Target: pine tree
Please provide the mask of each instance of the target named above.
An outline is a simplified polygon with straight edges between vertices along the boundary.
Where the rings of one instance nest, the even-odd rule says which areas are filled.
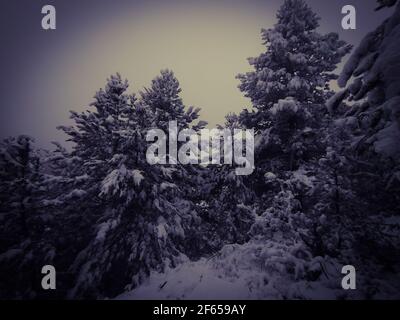
[[[6,139],[2,142],[1,165],[2,183],[1,188],[2,202],[3,210],[9,212],[14,211],[15,219],[20,222],[15,224],[15,227],[19,227],[18,234],[28,237],[30,232],[28,220],[32,218],[34,209],[34,205],[32,202],[32,196],[35,189],[36,176],[38,169],[38,159],[34,154],[32,147],[33,139],[27,136],[18,136],[20,137]]]
[[[153,119],[152,121],[157,125],[157,128],[167,131],[168,129],[169,121],[177,121],[180,129],[188,128],[191,123],[199,117],[199,108],[190,107],[186,110],[180,95],[181,89],[178,81],[174,75],[174,73],[168,70],[162,70],[161,75],[152,80],[151,88],[145,88],[143,92],[141,92],[141,103],[150,108]],[[196,125],[195,124],[194,129],[198,129],[202,127],[206,124],[203,120]]]
[[[322,35],[316,31],[319,25],[319,19],[303,0],[286,0],[280,9],[277,15],[278,22],[273,29],[262,30],[262,38],[268,50],[259,56],[248,60],[255,70],[244,75],[237,76],[241,81],[240,90],[244,92],[246,96],[250,98],[254,107],[266,117],[262,120],[268,121],[267,112],[280,100],[291,97],[302,105],[324,103],[327,96],[330,92],[329,82],[337,77],[333,72],[344,55],[349,52],[351,48],[345,42],[338,39],[338,35],[334,33]],[[267,124],[261,123],[259,127],[268,126]]]
[[[339,101],[347,97],[351,100],[358,101],[345,115],[346,121],[356,122],[357,126],[354,131],[355,139],[355,149],[358,154],[369,160],[372,165],[376,160],[380,166],[374,169],[382,173],[386,191],[398,189],[400,180],[398,177],[400,173],[399,169],[400,149],[398,141],[400,137],[399,118],[399,101],[400,93],[399,84],[400,78],[398,70],[397,54],[399,48],[397,40],[398,36],[400,9],[398,5],[395,13],[374,31],[367,35],[346,64],[338,82],[341,87],[345,87],[350,78],[355,77],[351,84],[341,93]],[[398,201],[397,196],[393,200]]]
[[[43,160],[46,153],[35,148],[33,138],[24,135],[4,139],[0,145],[0,265],[1,282],[0,296],[11,298],[37,298],[41,291],[39,275],[43,265],[52,263],[55,252],[54,234],[52,229],[54,221],[54,215],[44,210],[41,203],[45,195]]]
[[[330,104],[333,108],[339,105],[345,99],[351,101],[351,107],[342,114],[340,121],[347,124],[351,131],[352,136],[347,151],[352,154],[353,162],[354,190],[359,200],[366,204],[363,213],[353,223],[353,234],[358,245],[359,250],[364,257],[370,256],[372,251],[379,261],[386,261],[387,265],[395,265],[400,260],[400,254],[397,249],[399,241],[398,232],[400,225],[390,222],[393,217],[397,217],[400,204],[399,192],[400,188],[400,113],[399,109],[400,95],[400,71],[398,55],[399,49],[398,41],[400,29],[400,4],[398,4],[392,16],[376,29],[366,36],[347,62],[338,81],[339,85],[344,89],[331,99]],[[392,6],[397,1],[378,1],[384,6]]]
[[[302,229],[308,236],[312,232],[309,219],[313,220],[311,226],[319,223],[319,216],[313,216],[314,209],[310,194],[314,188],[315,169],[319,167],[317,162],[327,154],[327,129],[331,120],[325,106],[325,101],[334,94],[330,88],[330,82],[338,77],[334,73],[338,63],[352,49],[334,33],[324,35],[318,34],[319,19],[303,0],[286,0],[277,14],[277,24],[271,29],[262,31],[262,37],[267,50],[258,57],[249,59],[250,64],[254,67],[254,71],[238,76],[241,82],[239,88],[252,102],[254,108],[253,112],[245,111],[240,115],[242,125],[255,127],[257,131],[255,150],[256,171],[253,176],[253,187],[263,203],[261,214],[266,219],[279,220],[271,230],[279,231],[277,225],[281,226],[287,235],[292,234],[298,237],[305,236],[296,230]]]
[[[203,225],[204,225],[203,232],[208,240],[208,243],[212,251],[216,251],[226,244],[239,243],[243,243],[249,240],[249,231],[255,217],[256,197],[252,189],[248,187],[248,182],[249,178],[245,176],[238,176],[235,171],[235,167],[221,164],[207,168],[210,187],[205,197],[204,204],[206,207],[201,216],[204,220]],[[227,130],[233,138],[236,129],[242,130],[239,117],[235,114],[230,113],[226,116],[224,126],[218,126],[220,132]],[[223,144],[221,143],[219,154],[223,156],[221,162],[222,164],[226,155]]]
[[[278,22],[273,29],[262,30],[262,38],[268,50],[256,58],[248,59],[255,70],[246,74],[237,76],[241,82],[239,88],[251,100],[256,112],[250,113],[246,112],[242,114],[243,122],[251,123],[260,131],[260,135],[268,135],[270,147],[269,153],[280,153],[283,161],[287,163],[286,167],[292,170],[296,168],[298,160],[304,157],[308,148],[310,153],[315,151],[312,145],[306,145],[303,138],[317,133],[316,127],[320,121],[321,106],[332,93],[329,87],[329,82],[337,77],[333,72],[344,55],[350,51],[351,47],[339,39],[337,34],[333,33],[322,35],[317,32],[319,18],[312,11],[302,0],[287,0],[280,9],[277,15]]]
[[[63,129],[75,144],[71,156],[87,175],[81,187],[83,197],[80,201],[88,205],[98,202],[97,211],[97,220],[94,226],[95,233],[87,247],[77,257],[70,271],[78,273],[76,284],[70,294],[74,297],[112,297],[126,289],[134,287],[142,282],[152,270],[162,271],[167,266],[173,266],[184,257],[185,246],[196,239],[184,241],[198,227],[200,220],[195,211],[192,202],[188,199],[190,170],[179,165],[163,166],[150,165],[146,159],[147,142],[146,137],[148,130],[155,128],[166,129],[169,121],[178,119],[179,127],[198,129],[205,125],[201,123],[192,123],[198,116],[198,109],[185,108],[179,96],[180,91],[179,84],[171,71],[163,71],[141,95],[140,100],[125,93],[129,85],[118,75],[109,79],[105,90],[101,90],[96,94],[94,104],[95,110],[80,114],[72,113],[76,126]],[[83,173],[77,170],[78,176],[72,179],[76,181]],[[94,210],[92,205],[86,210]]]

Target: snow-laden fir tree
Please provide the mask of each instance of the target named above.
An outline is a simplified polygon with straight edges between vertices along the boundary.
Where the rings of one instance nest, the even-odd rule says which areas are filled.
[[[400,32],[400,9],[398,5],[393,15],[374,31],[367,35],[346,64],[338,82],[341,87],[345,87],[351,78],[351,84],[342,92],[331,100],[331,104],[337,99],[342,99],[349,95],[350,100],[357,101],[345,116],[347,121],[356,121],[358,126],[355,135],[354,146],[357,152],[370,159],[375,158],[380,162],[380,168],[384,174],[387,190],[398,187],[400,172],[399,162],[400,156],[400,106],[400,70],[398,41]]]
[[[255,156],[256,170],[252,178],[253,188],[260,198],[265,212],[260,214],[266,219],[265,232],[283,232],[287,238],[291,234],[301,236],[299,230],[306,234],[311,232],[308,221],[313,210],[313,203],[307,199],[314,189],[313,181],[318,160],[327,153],[326,129],[330,122],[329,116],[324,103],[333,93],[330,87],[330,82],[338,77],[333,73],[341,59],[352,49],[335,33],[318,34],[319,18],[303,0],[286,0],[278,12],[276,25],[271,29],[262,30],[262,37],[267,50],[259,56],[248,60],[255,70],[238,76],[241,82],[239,88],[251,100],[255,110],[241,112],[241,122],[244,126],[256,128]],[[318,224],[319,215],[311,219]],[[289,232],[288,228],[298,231]],[[280,224],[282,229],[278,230]]]
[[[243,243],[249,239],[248,233],[251,226],[254,221],[255,209],[254,209],[257,204],[257,199],[253,191],[248,184],[249,177],[245,176],[240,176],[236,174],[236,166],[223,165],[225,157],[233,157],[234,149],[231,154],[225,153],[225,144],[233,143],[232,139],[226,137],[234,137],[235,131],[241,129],[240,118],[235,114],[227,114],[224,125],[218,127],[221,138],[220,150],[216,152],[221,156],[220,164],[211,166],[207,168],[208,175],[207,179],[210,183],[208,191],[204,196],[204,200],[200,208],[201,216],[203,220],[203,232],[212,251],[216,251],[226,244],[239,243]],[[236,139],[240,135],[236,132]],[[243,150],[248,153],[252,150]]]
[[[0,271],[1,279],[0,296],[19,299],[26,298],[37,298],[42,292],[40,285],[40,271],[43,265],[52,263],[55,253],[54,214],[43,209],[42,202],[46,193],[43,165],[43,159],[47,153],[34,147],[34,139],[23,134],[17,137],[4,139],[0,144]]]
[[[255,108],[261,112],[270,110],[279,100],[291,97],[298,102],[304,104],[313,104],[324,103],[326,96],[330,93],[329,82],[337,77],[333,72],[345,54],[349,52],[350,48],[344,41],[339,40],[338,35],[334,33],[322,35],[317,32],[319,25],[319,18],[303,0],[286,0],[277,13],[277,22],[272,29],[262,30],[262,38],[266,47],[266,51],[258,57],[248,59],[255,70],[246,74],[237,76],[241,81],[240,89],[250,98]],[[263,122],[258,127],[268,126]]]
[[[354,225],[359,227],[352,232],[357,238],[361,252],[370,256],[372,251],[380,261],[387,261],[388,265],[398,264],[400,257],[398,246],[400,239],[398,235],[400,224],[395,222],[399,215],[400,199],[399,195],[400,187],[400,50],[399,42],[400,36],[400,4],[398,4],[392,16],[385,21],[375,30],[366,36],[347,62],[338,81],[340,87],[345,88],[333,97],[328,103],[331,111],[335,111],[344,99],[349,100],[351,105],[343,114],[339,120],[351,129],[352,137],[348,148],[354,157],[353,161],[357,164],[353,169],[354,191],[359,199],[367,204],[363,213]],[[395,2],[378,1],[383,5],[393,6]]]
[[[26,136],[17,136],[19,137],[6,139],[2,141],[1,146],[1,184],[2,211],[13,215],[18,222],[13,225],[19,229],[13,231],[11,234],[19,234],[26,237],[29,235],[30,229],[28,220],[34,216],[35,204],[33,203],[34,199],[34,192],[37,191],[37,181],[39,166],[39,159],[33,149],[33,138]]]
[[[200,221],[187,195],[197,186],[191,185],[191,168],[178,165],[164,166],[150,165],[146,159],[146,151],[149,144],[146,140],[147,131],[154,128],[166,129],[170,120],[178,120],[178,127],[200,129],[204,123],[192,123],[198,116],[198,109],[185,108],[179,96],[180,91],[179,84],[171,71],[163,71],[141,95],[139,99],[126,93],[129,84],[118,75],[110,77],[105,89],[98,92],[92,105],[95,108],[84,113],[71,113],[76,126],[63,128],[75,145],[69,158],[84,171],[76,170],[77,177],[71,177],[80,187],[76,190],[82,197],[78,205],[81,214],[85,214],[81,204],[91,206],[87,210],[95,208],[97,219],[93,226],[95,233],[87,247],[78,255],[70,271],[78,274],[76,284],[70,294],[74,297],[110,297],[139,284],[153,270],[161,271],[167,266],[173,266],[183,257],[182,252],[192,242]]]
[[[337,78],[333,72],[343,57],[350,51],[351,47],[339,39],[337,33],[331,33],[324,35],[318,34],[319,19],[303,0],[286,0],[277,14],[277,22],[273,29],[262,30],[262,38],[266,47],[266,51],[258,57],[249,59],[250,64],[254,67],[254,71],[237,76],[241,82],[239,87],[246,97],[250,98],[256,111],[251,113],[245,111],[242,115],[244,124],[259,129],[262,135],[268,135],[272,150],[288,156],[288,166],[291,170],[296,168],[296,159],[304,156],[305,150],[303,135],[309,135],[316,133],[314,127],[319,123],[318,115],[320,107],[331,93],[329,82]]]

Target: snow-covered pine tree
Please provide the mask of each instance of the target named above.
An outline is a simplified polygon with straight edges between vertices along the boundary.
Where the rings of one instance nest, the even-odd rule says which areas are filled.
[[[174,266],[182,257],[187,245],[200,222],[193,205],[186,195],[191,191],[185,188],[190,185],[190,170],[179,165],[159,166],[150,165],[146,159],[146,135],[149,129],[156,128],[166,129],[169,120],[178,120],[180,128],[200,128],[205,124],[192,122],[198,117],[198,109],[185,108],[179,96],[179,84],[171,71],[163,71],[141,95],[140,100],[126,93],[128,85],[119,75],[111,77],[108,81],[106,88],[97,93],[93,105],[95,110],[80,114],[72,113],[76,126],[64,129],[75,144],[72,154],[72,158],[77,158],[77,164],[83,168],[87,176],[83,185],[83,197],[99,202],[97,213],[98,219],[94,227],[96,232],[90,243],[78,256],[70,271],[78,273],[76,284],[70,294],[74,297],[111,297],[137,285],[153,270],[161,271],[167,266]]]
[[[253,191],[249,186],[250,178],[246,176],[238,176],[235,171],[237,169],[233,166],[223,164],[224,158],[230,155],[224,153],[224,145],[225,141],[221,141],[219,153],[222,157],[220,165],[207,167],[209,188],[201,205],[205,208],[200,207],[201,216],[203,220],[203,233],[211,250],[214,251],[219,250],[223,245],[235,243],[243,243],[249,239],[248,233],[251,226],[254,221],[255,213],[255,208],[257,205],[257,199]],[[224,125],[218,127],[219,131],[228,130],[232,137],[235,129],[242,129],[242,126],[236,114],[231,113],[226,116]]]
[[[45,195],[43,161],[46,152],[34,148],[34,139],[25,135],[4,139],[0,144],[0,270],[1,280],[0,297],[15,298],[37,298],[41,292],[40,281],[40,271],[43,265],[52,263],[54,256],[54,235],[52,228],[54,221],[54,215],[42,209],[41,202]]]
[[[103,208],[103,202],[97,197],[96,180],[100,178],[95,176],[88,162],[81,157],[68,150],[58,143],[54,142],[55,150],[49,152],[43,160],[44,171],[43,176],[43,196],[40,200],[40,206],[43,212],[51,213],[52,219],[51,231],[54,236],[54,256],[51,264],[55,266],[57,271],[57,292],[48,292],[52,298],[65,298],[69,290],[73,287],[76,273],[69,270],[76,257],[88,244],[95,234],[95,223],[100,216]],[[87,171],[91,172],[90,176]]]
[[[19,223],[13,223],[14,230],[10,233],[15,236],[20,235],[24,237],[28,237],[30,231],[29,224],[27,220],[32,218],[35,206],[32,202],[32,196],[35,191],[39,164],[39,160],[34,153],[33,146],[33,138],[26,136],[19,136],[15,138],[11,137],[2,141],[1,146],[1,186],[2,210],[7,216],[12,214],[14,219]]]
[[[180,96],[181,90],[180,85],[173,72],[169,70],[162,70],[161,75],[152,80],[151,88],[145,88],[143,92],[141,92],[141,104],[142,104],[150,108],[153,122],[156,127],[165,131],[168,131],[169,121],[177,121],[179,130],[191,127],[196,130],[202,128],[206,125],[206,122],[202,121],[195,125],[191,123],[199,117],[200,108],[189,107],[187,111]]]
[[[393,265],[394,258],[397,264],[400,258],[398,232],[400,224],[395,222],[399,215],[400,199],[400,62],[400,48],[399,44],[400,32],[400,4],[398,4],[392,16],[385,21],[375,30],[366,36],[347,62],[338,81],[340,87],[345,88],[330,100],[331,109],[339,105],[343,99],[351,100],[351,105],[340,120],[351,128],[353,136],[349,148],[356,164],[353,168],[354,182],[354,191],[360,199],[367,204],[362,216],[353,225],[356,229],[353,233],[358,240],[359,245],[368,256],[373,252],[378,255],[380,261],[385,261]],[[383,7],[387,4],[394,5],[396,1],[379,1]]]
[[[254,71],[237,76],[241,82],[239,88],[252,102],[254,108],[252,112],[244,111],[241,115],[241,122],[246,126],[253,126],[257,131],[255,150],[256,171],[253,175],[254,189],[264,204],[265,213],[260,212],[271,221],[283,220],[282,226],[299,229],[303,228],[305,233],[310,232],[307,226],[307,218],[313,210],[313,201],[307,201],[307,197],[313,189],[313,176],[319,160],[326,152],[326,129],[330,122],[324,103],[333,93],[330,87],[330,82],[338,77],[333,73],[341,60],[352,48],[340,39],[336,33],[322,35],[316,31],[319,26],[319,18],[303,0],[286,0],[277,14],[277,22],[273,29],[262,30],[262,37],[267,48],[265,52],[258,57],[249,59],[250,64],[254,67]],[[276,223],[272,230],[276,230],[281,223]],[[312,219],[319,222],[319,216]],[[286,212],[276,212],[280,210],[290,210]],[[276,206],[271,213],[271,206]],[[285,231],[287,236],[292,233]],[[298,231],[292,234],[299,235]]]
[[[160,75],[153,79],[149,88],[145,88],[140,94],[140,99],[138,102],[142,109],[148,110],[144,124],[145,129],[156,128],[168,133],[170,121],[176,121],[178,131],[185,129],[191,129],[197,132],[205,127],[207,123],[201,120],[196,123],[193,122],[199,118],[199,114],[200,108],[196,108],[192,106],[186,108],[180,95],[181,91],[179,82],[172,71],[168,70],[162,70]],[[195,204],[202,200],[206,191],[207,193],[208,185],[205,183],[208,170],[196,165],[172,165],[161,168],[160,172],[155,168],[154,174],[171,177],[175,185],[179,187],[180,197],[196,207],[194,211],[198,211],[199,207]],[[185,233],[185,240],[181,244],[181,250],[189,257],[195,259],[211,249],[207,245],[208,240],[202,234],[202,228],[199,217],[196,216],[196,223],[192,223],[190,231]],[[178,140],[177,145],[178,151],[184,142]],[[168,162],[175,160],[167,158]]]
[[[307,214],[305,222],[305,229],[310,231],[300,235],[302,239],[311,249],[313,253],[320,256],[328,255],[336,257],[342,253],[351,246],[351,232],[349,227],[353,224],[354,220],[365,208],[361,201],[357,198],[353,190],[353,178],[351,175],[353,168],[350,155],[347,149],[349,141],[348,128],[339,121],[333,121],[325,129],[325,140],[326,150],[325,154],[321,156],[318,162],[307,165],[308,170],[312,173],[311,187],[304,190],[298,190],[297,194],[301,194],[301,198],[302,207],[306,209]]]
[[[400,5],[398,5],[393,15],[374,31],[367,35],[346,64],[338,82],[341,87],[345,87],[351,78],[352,83],[345,89],[340,98],[344,98],[348,96],[350,100],[359,102],[352,106],[345,116],[345,121],[353,121],[358,125],[354,133],[355,137],[354,146],[359,155],[363,155],[365,159],[369,159],[371,165],[376,165],[372,170],[382,176],[384,184],[384,190],[388,191],[393,190],[398,191],[400,180],[400,80],[399,46],[398,42],[400,30]],[[393,194],[394,203],[387,203],[388,207],[396,208],[395,203],[399,204],[400,198]]]
[[[297,161],[305,156],[304,135],[310,136],[317,133],[314,128],[318,123],[319,109],[331,92],[329,85],[330,81],[338,77],[333,73],[341,59],[352,49],[343,41],[339,40],[338,35],[334,33],[322,35],[316,31],[319,25],[319,19],[303,0],[286,0],[277,14],[278,23],[272,29],[262,30],[262,38],[267,48],[265,52],[258,57],[249,59],[250,64],[254,67],[254,71],[237,76],[241,82],[239,87],[246,97],[250,98],[256,111],[252,113],[246,112],[242,114],[243,122],[250,123],[259,130],[260,135],[268,135],[270,148],[269,154],[274,153],[279,153],[286,156],[287,168],[293,171],[298,165]]]

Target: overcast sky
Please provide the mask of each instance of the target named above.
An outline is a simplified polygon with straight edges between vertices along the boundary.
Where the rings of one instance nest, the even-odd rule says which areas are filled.
[[[1,104],[0,115],[1,119],[0,136],[27,134],[34,136],[40,146],[48,146],[51,140],[62,141],[66,138],[55,126],[69,124],[69,110],[85,111],[95,92],[104,85],[107,77],[117,72],[130,81],[130,92],[136,92],[149,84],[161,69],[168,68],[173,70],[181,84],[183,98],[186,105],[193,105],[202,109],[201,116],[212,127],[224,121],[224,116],[229,112],[239,112],[250,103],[237,88],[236,74],[251,70],[246,58],[259,55],[264,49],[261,44],[260,29],[272,27],[275,22],[275,13],[284,0],[158,0],[1,0],[0,7],[1,40],[0,61],[1,78],[0,82]],[[362,37],[382,22],[393,10],[372,11],[376,6],[376,0],[310,0],[306,1],[321,18],[321,32],[338,32],[343,39],[353,44],[358,44]],[[41,7],[46,4],[53,4],[57,11],[57,31],[45,31],[41,29]],[[341,8],[347,4],[353,4],[357,10],[357,31],[344,31],[341,27]]]

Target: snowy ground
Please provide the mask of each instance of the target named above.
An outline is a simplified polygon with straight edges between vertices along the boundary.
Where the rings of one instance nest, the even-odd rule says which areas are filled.
[[[169,269],[164,273],[152,273],[148,280],[134,290],[122,294],[116,298],[120,300],[173,299],[204,300],[227,299],[243,300],[248,299],[335,299],[344,293],[338,286],[336,276],[332,279],[326,278],[316,282],[307,282],[302,279],[306,268],[309,273],[312,268],[321,268],[321,261],[311,261],[308,266],[298,264],[294,252],[288,252],[284,245],[274,244],[269,246],[254,244],[225,246],[217,256],[210,259],[203,258],[196,262],[188,261],[173,269]],[[328,272],[339,274],[331,265],[325,267]]]
[[[321,299],[325,300],[342,299],[392,299],[399,296],[400,278],[397,284],[392,281],[397,276],[378,272],[369,273],[375,269],[369,266],[362,272],[362,265],[356,267],[361,271],[357,275],[357,290],[343,290],[341,283],[342,278],[341,269],[342,265],[336,259],[309,256],[301,244],[294,243],[287,245],[277,242],[252,242],[242,245],[227,245],[216,255],[208,259],[204,258],[194,262],[187,260],[174,269],[168,269],[163,273],[152,273],[148,279],[138,288],[120,295],[115,299],[124,300],[166,299],[171,300],[181,299],[190,300],[227,300],[266,299],[271,300],[294,299]]]
[[[141,286],[135,290],[120,295],[117,299],[125,300],[148,299],[205,299],[219,299],[222,297],[239,300],[250,298],[250,292],[246,290],[245,285],[241,279],[233,282],[223,278],[218,274],[217,270],[213,269],[212,263],[208,260],[204,258],[196,262],[188,262],[181,265],[174,269],[169,269],[165,274],[153,273],[148,280]]]

